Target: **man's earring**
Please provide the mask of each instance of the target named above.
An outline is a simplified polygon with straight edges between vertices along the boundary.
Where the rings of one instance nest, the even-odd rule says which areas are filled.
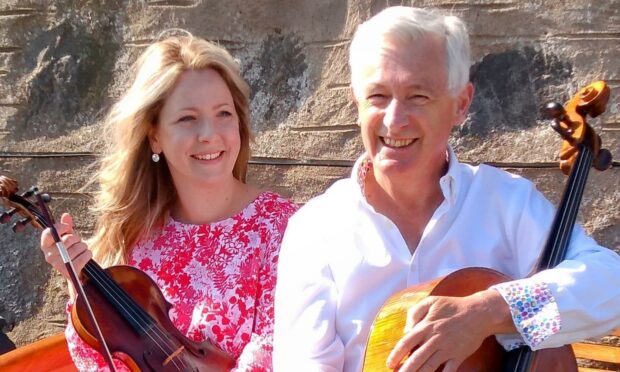
[[[156,163],[159,162],[160,158],[159,154],[155,153],[153,153],[151,157],[152,161]]]

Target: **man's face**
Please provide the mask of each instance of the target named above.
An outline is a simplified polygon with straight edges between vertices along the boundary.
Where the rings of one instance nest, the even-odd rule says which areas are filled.
[[[372,161],[374,171],[379,172],[388,177],[397,177],[401,175],[436,175],[442,172],[445,166],[447,143],[452,127],[461,123],[466,115],[473,89],[469,83],[456,97],[448,91],[445,48],[443,41],[438,38],[427,36],[406,45],[386,42],[379,47],[370,48],[368,59],[360,62],[353,83],[353,92],[359,115],[364,146]]]

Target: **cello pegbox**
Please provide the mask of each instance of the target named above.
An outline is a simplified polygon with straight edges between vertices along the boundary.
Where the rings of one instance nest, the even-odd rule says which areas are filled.
[[[546,118],[555,120],[551,125],[554,130],[566,141],[572,144],[574,144],[575,139],[571,136],[574,131],[572,127],[572,123],[568,117],[565,108],[559,103],[555,102],[551,102],[546,105],[543,112]]]
[[[600,149],[597,154],[593,161],[593,165],[596,170],[602,171],[606,170],[610,168],[612,164],[612,156],[610,151],[606,149]]]

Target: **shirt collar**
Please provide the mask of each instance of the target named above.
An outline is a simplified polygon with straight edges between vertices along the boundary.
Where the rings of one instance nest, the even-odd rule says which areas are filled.
[[[459,163],[453,150],[449,145],[447,149],[448,166],[448,170],[445,175],[440,178],[440,186],[444,197],[452,206],[456,204],[458,195],[458,188],[460,179],[459,174]]]
[[[446,201],[451,205],[455,205],[457,201],[458,193],[459,175],[458,168],[458,160],[451,146],[448,146],[446,153],[448,161],[448,170],[445,175],[440,178],[439,182],[442,193]],[[351,178],[356,182],[363,197],[365,200],[365,180],[368,172],[372,167],[372,162],[365,151],[356,161],[352,169]]]

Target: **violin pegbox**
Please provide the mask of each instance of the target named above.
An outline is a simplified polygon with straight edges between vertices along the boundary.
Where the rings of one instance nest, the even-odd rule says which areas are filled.
[[[48,226],[46,222],[45,217],[41,212],[35,201],[29,200],[38,194],[44,203],[51,201],[51,197],[47,194],[39,194],[37,188],[33,186],[27,191],[18,195],[18,182],[6,176],[0,176],[0,202],[7,210],[0,213],[0,223],[5,224],[11,222],[14,215],[19,215],[23,217],[12,224],[12,230],[16,233],[22,232],[28,224],[32,224],[35,228],[42,229]]]

